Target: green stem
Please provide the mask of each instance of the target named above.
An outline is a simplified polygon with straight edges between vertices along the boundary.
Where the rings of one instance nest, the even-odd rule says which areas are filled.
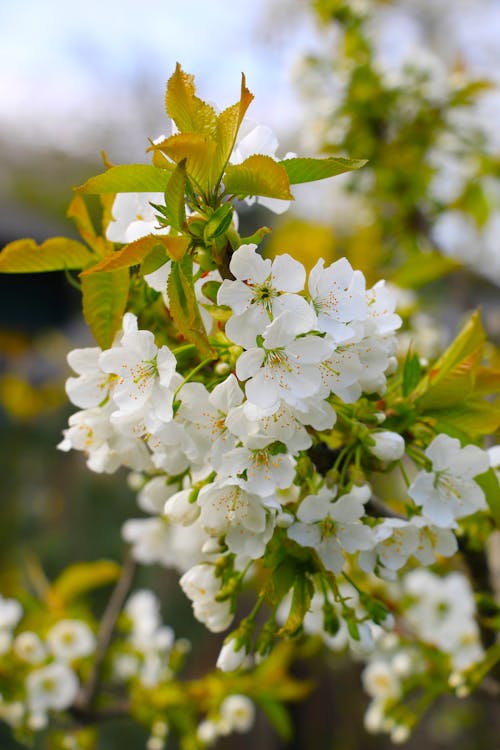
[[[184,380],[177,388],[174,392],[173,397],[174,402],[179,392],[188,381],[202,369],[208,364],[214,360],[210,357],[205,359],[188,373]]]

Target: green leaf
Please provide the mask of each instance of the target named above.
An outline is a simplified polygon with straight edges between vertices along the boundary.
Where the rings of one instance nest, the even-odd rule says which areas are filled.
[[[110,560],[96,560],[98,561],[76,563],[66,568],[51,586],[50,595],[66,604],[70,603],[80,596],[96,589],[114,582],[119,578],[121,571],[120,565]]]
[[[309,610],[311,601],[314,591],[313,585],[309,577],[305,575],[301,570],[294,580],[293,589],[292,601],[289,613],[286,622],[278,632],[278,636],[286,634],[293,636],[299,629],[302,625],[305,616]]]
[[[128,299],[129,283],[129,269],[119,269],[110,272],[93,274],[82,277],[83,309],[84,317],[92,332],[99,346],[103,349],[111,348],[116,333],[120,328]]]
[[[77,269],[84,267],[96,257],[80,242],[62,237],[55,237],[45,241],[41,246],[31,239],[20,239],[6,245],[0,254],[0,273],[33,273]]]
[[[225,203],[214,212],[205,225],[204,230],[204,238],[205,242],[209,242],[211,240],[224,234],[231,224],[233,216],[233,206],[229,203]]]
[[[171,170],[145,164],[135,164],[133,165],[121,165],[112,167],[105,172],[91,178],[76,189],[80,192],[90,194],[131,192],[164,192],[171,175]]]
[[[367,162],[367,160],[359,159],[352,159],[341,157],[315,158],[308,158],[298,157],[282,160],[278,163],[283,166],[287,173],[290,185],[321,180],[363,167]]]
[[[394,273],[391,277],[391,282],[401,287],[415,289],[439,279],[451,272],[461,267],[460,262],[436,252],[425,252],[411,257],[399,268]]]
[[[262,594],[266,599],[270,606],[274,607],[278,605],[286,595],[292,586],[297,575],[297,562],[292,558],[286,557],[272,572],[266,582],[262,591]]]
[[[261,693],[255,696],[255,700],[262,709],[268,718],[270,722],[282,740],[289,741],[293,736],[293,726],[288,712],[284,705],[267,694]]]
[[[163,245],[156,245],[145,258],[141,266],[141,275],[144,276],[149,274],[155,271],[163,265],[170,259]]]
[[[489,470],[481,475],[476,477],[475,480],[483,490],[488,505],[497,528],[500,529],[500,484],[496,473],[492,467]]]
[[[226,193],[236,195],[240,197],[253,196],[261,196],[286,200],[293,200],[293,196],[290,191],[290,185],[287,173],[284,167],[269,156],[259,155],[252,155],[238,165],[229,165],[226,170],[223,179]]]
[[[166,209],[165,213],[167,220],[171,226],[178,230],[182,230],[186,221],[185,202],[186,183],[187,179],[186,166],[186,159],[182,159],[174,170],[172,174],[165,190],[165,199]]]
[[[175,71],[168,81],[165,98],[166,113],[175,123],[181,133],[190,132],[203,134],[215,139],[217,120],[217,116],[213,108],[195,95],[194,76],[184,72],[178,62]]]
[[[169,312],[179,332],[190,342],[196,345],[200,353],[205,357],[211,357],[215,358],[216,354],[209,342],[200,314],[194,291],[192,277],[192,259],[187,255],[183,262],[173,262],[167,285],[167,291],[170,305]]]
[[[486,337],[479,313],[475,312],[468,321],[454,341],[424,377],[413,392],[412,398],[423,410],[441,409],[462,403],[466,395],[472,391],[474,384],[475,374],[481,362]]]
[[[183,257],[189,245],[189,238],[166,235],[147,235],[129,244],[107,256],[95,265],[85,270],[81,275],[81,278],[98,272],[107,272],[119,269],[128,268],[141,263],[155,248],[159,247],[164,248],[170,257],[179,260]]]
[[[419,382],[421,375],[421,368],[418,355],[415,353],[408,352],[404,362],[403,368],[402,391],[403,396],[406,397],[412,392]]]

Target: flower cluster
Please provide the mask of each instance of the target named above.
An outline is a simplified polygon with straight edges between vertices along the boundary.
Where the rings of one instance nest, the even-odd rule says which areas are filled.
[[[13,695],[3,699],[0,705],[1,718],[13,727],[24,726],[33,731],[41,730],[47,725],[50,711],[62,711],[72,705],[80,689],[80,671],[83,664],[94,653],[96,642],[93,629],[82,619],[61,619],[51,625],[42,636],[37,632],[22,627],[23,608],[17,600],[0,597],[0,618],[2,667],[7,674],[14,673],[22,678],[18,683],[18,691]]]

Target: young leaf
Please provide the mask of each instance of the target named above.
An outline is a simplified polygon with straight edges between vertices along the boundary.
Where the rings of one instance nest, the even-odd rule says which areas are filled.
[[[394,273],[391,277],[391,282],[401,287],[415,289],[439,279],[455,270],[461,266],[460,262],[436,252],[428,252],[424,254],[420,253],[415,257],[411,257],[399,268]]]
[[[419,382],[421,375],[421,368],[418,355],[415,353],[408,352],[403,367],[402,393],[405,398],[412,392]]]
[[[76,193],[73,198],[70,204],[66,214],[75,224],[78,231],[81,236],[98,256],[101,257],[113,251],[113,243],[109,242],[105,237],[97,234],[94,224],[91,218],[83,195]],[[103,220],[104,214],[108,212],[103,209]]]
[[[342,157],[314,158],[308,158],[298,157],[282,160],[278,163],[283,166],[287,173],[290,185],[321,180],[363,167],[367,162],[367,160],[361,159],[350,159]]]
[[[286,708],[278,701],[266,693],[261,693],[255,696],[255,700],[267,716],[270,722],[282,740],[287,741],[291,740],[293,736],[293,725],[289,714]]]
[[[33,239],[20,239],[6,245],[0,254],[0,273],[36,273],[41,272],[80,269],[84,267],[94,260],[95,256],[84,245],[77,241],[62,237],[54,237],[39,245]]]
[[[125,246],[120,250],[108,255],[95,265],[85,270],[81,275],[83,277],[99,272],[107,272],[119,269],[127,268],[139,264],[151,253],[153,249],[159,246],[164,248],[170,257],[179,260],[183,257],[189,245],[189,239],[184,237],[165,235],[147,235]]]
[[[217,115],[212,107],[195,95],[194,76],[184,72],[178,62],[175,71],[168,81],[165,98],[166,111],[168,115],[175,123],[181,133],[189,132],[203,134],[215,139],[216,131]]]
[[[238,165],[229,165],[226,170],[223,179],[226,193],[244,197],[254,195],[286,200],[293,200],[293,196],[290,191],[290,185],[285,168],[269,156],[259,155],[252,155]]]
[[[439,417],[440,423],[452,428],[459,429],[467,434],[470,439],[476,439],[482,436],[495,433],[500,428],[500,405],[478,398],[466,398],[454,407],[439,409]]]
[[[186,159],[183,159],[175,168],[170,178],[165,191],[166,216],[169,223],[172,227],[181,231],[186,221],[185,202],[185,197],[187,176],[186,171]]]
[[[217,147],[212,168],[214,183],[219,181],[226,166],[233,150],[241,123],[248,108],[254,97],[252,93],[246,88],[245,76],[242,74],[241,92],[239,102],[229,107],[220,114],[217,120],[217,128],[216,135]]]
[[[50,596],[68,605],[80,596],[96,589],[114,582],[120,577],[121,567],[116,562],[109,560],[97,560],[90,562],[83,562],[74,564],[65,569],[53,583],[50,590]]]
[[[291,607],[286,621],[282,628],[278,631],[278,635],[288,634],[293,636],[301,626],[305,616],[309,609],[314,589],[312,583],[302,570],[296,577],[294,581]]]
[[[174,165],[172,165],[171,170],[146,164],[136,164],[132,165],[120,165],[112,167],[105,172],[90,178],[82,185],[77,188],[78,192],[92,194],[130,192],[164,192],[171,175]]]
[[[283,561],[277,565],[267,580],[262,592],[270,606],[274,607],[278,605],[286,595],[292,586],[297,576],[297,566],[295,560],[289,557],[285,557]]]
[[[159,143],[152,145],[148,150],[162,152],[178,164],[185,160],[187,173],[202,191],[206,189],[211,185],[211,167],[216,146],[216,142],[199,133],[180,133],[172,136]]]
[[[483,490],[488,505],[497,528],[500,529],[500,483],[493,468],[490,468],[487,472],[475,478],[475,480]]]
[[[189,265],[192,267],[192,259],[186,255],[186,263],[173,262],[167,285],[167,290],[169,301],[169,312],[179,332],[190,342],[196,345],[201,354],[205,357],[216,357],[215,353],[209,342],[200,314],[194,291]]]
[[[121,325],[123,315],[125,311],[128,298],[129,284],[129,270],[123,268],[109,272],[93,274],[82,277],[83,309],[84,317],[92,332],[99,346],[103,349],[111,347],[115,335]]]
[[[231,203],[225,203],[215,211],[205,225],[204,230],[204,238],[205,242],[209,242],[211,240],[224,234],[231,224],[233,216],[233,209]]]
[[[475,374],[481,362],[485,340],[485,333],[481,322],[479,313],[475,312],[454,341],[420,382],[411,397],[423,409],[440,409],[461,403],[466,395],[471,392],[474,384]]]

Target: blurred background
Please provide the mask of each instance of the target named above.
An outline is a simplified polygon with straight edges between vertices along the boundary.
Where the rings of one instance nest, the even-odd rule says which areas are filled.
[[[296,189],[296,205],[280,220],[262,209],[242,219],[277,227],[268,251],[282,247],[311,263],[319,256],[348,255],[372,281],[385,273],[409,293],[407,328],[422,336],[423,356],[432,357],[463,315],[481,301],[490,333],[495,337],[500,329],[497,286],[500,282],[499,209],[500,93],[500,5],[497,0],[415,0],[375,1],[254,0],[250,3],[156,0],[91,0],[69,5],[61,0],[1,0],[0,5],[0,246],[21,237],[77,236],[65,213],[73,187],[102,169],[101,149],[114,164],[146,161],[148,139],[170,131],[163,107],[164,86],[177,61],[195,77],[201,96],[223,108],[237,99],[242,70],[255,97],[249,118],[272,128],[280,141],[279,157],[292,150],[304,155],[332,153],[370,159],[369,168],[361,174]],[[124,476],[91,475],[78,454],[62,454],[54,450],[71,410],[64,393],[67,350],[92,342],[79,313],[79,293],[61,273],[0,276],[0,473],[1,479],[0,590],[8,594],[18,583],[56,576],[66,564],[99,557],[122,558],[120,526],[138,512]],[[236,738],[239,747],[345,749],[387,748],[390,740],[367,736],[361,725],[366,699],[360,690],[359,668],[342,655],[322,654],[311,664],[297,666],[297,674],[314,678],[319,686],[307,703],[292,709],[297,738],[286,746],[274,736],[261,717],[253,735]],[[411,749],[497,750],[498,715],[493,704],[480,696],[467,701],[443,700],[407,745]],[[162,595],[165,619],[179,635],[194,639],[191,674],[200,674],[212,665],[221,641],[193,623],[190,608],[169,571],[143,569],[138,583],[152,586]],[[142,748],[145,735],[117,725],[103,733],[102,748]],[[418,287],[437,319],[419,318],[414,288]],[[431,273],[416,283],[413,271],[427,252]],[[20,747],[0,726],[0,747],[9,750]],[[450,279],[444,305],[442,276]],[[220,747],[237,747],[230,737]]]

